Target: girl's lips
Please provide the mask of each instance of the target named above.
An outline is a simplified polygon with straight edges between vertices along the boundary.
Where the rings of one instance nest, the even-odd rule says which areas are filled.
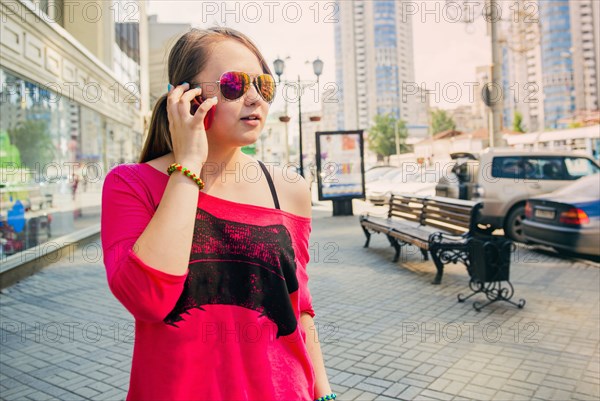
[[[245,124],[246,124],[250,126],[259,126],[260,124],[260,120],[256,119],[257,120],[240,120]]]

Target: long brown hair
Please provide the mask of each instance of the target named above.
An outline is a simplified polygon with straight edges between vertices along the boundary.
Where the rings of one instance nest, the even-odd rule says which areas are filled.
[[[205,67],[213,47],[216,43],[228,39],[236,40],[245,46],[257,56],[264,73],[272,74],[267,63],[255,44],[244,34],[234,29],[223,27],[213,27],[206,29],[191,29],[179,38],[171,50],[168,59],[168,80],[173,85],[179,85],[184,82],[191,82]],[[159,98],[154,106],[147,136],[138,162],[143,163],[172,152],[172,148],[167,111],[167,94],[165,93]]]

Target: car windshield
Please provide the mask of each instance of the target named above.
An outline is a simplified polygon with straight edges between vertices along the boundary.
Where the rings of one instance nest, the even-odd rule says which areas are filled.
[[[384,175],[388,173],[395,168],[391,167],[381,167],[374,169],[370,170],[365,173],[365,178],[367,181],[371,181],[379,179]]]
[[[413,183],[420,184],[429,183],[433,183],[437,182],[435,172],[430,171],[426,172],[414,171],[416,172],[404,172],[395,176],[390,180],[395,184],[408,184]]]
[[[402,171],[402,170],[398,168],[391,169],[393,170],[387,172],[380,177],[380,180],[394,180],[397,175],[401,175]]]
[[[579,198],[580,197],[600,199],[600,173],[596,174],[578,179],[573,183],[558,190],[553,193],[553,195],[560,196],[565,196],[574,197],[575,195]]]
[[[599,167],[589,159],[580,157],[569,157],[565,159],[565,164],[569,175],[574,178],[586,176],[599,173]]]

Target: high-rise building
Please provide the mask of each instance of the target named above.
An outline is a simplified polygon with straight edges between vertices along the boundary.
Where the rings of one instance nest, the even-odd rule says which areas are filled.
[[[548,129],[565,128],[565,122],[580,114],[598,110],[599,106],[600,44],[600,3],[592,0],[566,0],[532,1],[519,0],[516,4],[511,3],[511,9],[529,10],[515,15],[505,31],[502,43],[503,49],[503,90],[504,96],[503,121],[504,127],[511,128],[516,111],[523,116],[523,128],[527,131],[541,131]],[[532,15],[531,10],[538,11]]]
[[[335,28],[336,68],[336,78],[339,98],[337,123],[339,129],[369,129],[376,114],[390,114],[411,124],[417,124],[419,108],[411,104],[415,99],[408,95],[405,102],[402,97],[403,85],[415,83],[414,71],[412,25],[411,16],[403,12],[405,1],[383,0],[338,1],[340,19]]]
[[[600,15],[598,2],[590,0],[554,0],[550,1],[539,1],[541,29],[542,80],[544,93],[545,128],[563,128],[559,120],[571,117],[578,112],[586,110],[598,110],[599,78],[599,61],[600,52],[597,32],[600,28]]]
[[[600,75],[600,41],[600,2],[593,0],[573,0],[569,2],[570,12],[572,41],[571,56],[573,60],[573,82],[575,93],[575,107],[577,111],[587,111],[598,110],[600,89],[599,83]]]
[[[543,87],[541,51],[541,39],[540,26],[531,15],[531,11],[537,7],[537,1],[519,0],[511,5],[513,13],[511,22],[503,33],[501,42],[502,48],[502,76],[503,110],[502,114],[503,126],[511,129],[517,112],[522,116],[521,127],[527,131],[536,131],[544,128]]]
[[[571,30],[569,0],[554,0],[546,2],[539,2],[541,29],[542,80],[544,91],[545,128],[558,128],[558,120],[572,115],[575,111],[575,106],[573,72],[573,59],[571,51],[573,46]]]

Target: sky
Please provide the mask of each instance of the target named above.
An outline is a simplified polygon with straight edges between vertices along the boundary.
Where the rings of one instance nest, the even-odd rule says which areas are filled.
[[[148,14],[157,14],[160,23],[187,23],[200,28],[216,25],[233,27],[248,35],[257,45],[270,64],[278,57],[287,58],[284,79],[295,80],[299,74],[303,80],[314,80],[311,61],[318,57],[324,61],[324,68],[320,83],[335,82],[334,24],[339,17],[333,0],[277,1],[242,1],[148,0]],[[431,97],[432,106],[446,109],[469,103],[468,86],[463,83],[475,81],[475,68],[480,65],[489,65],[491,61],[490,38],[486,34],[486,25],[479,8],[473,5],[474,24],[466,24],[459,21],[457,9],[444,1],[411,1],[410,10],[413,14],[413,40],[416,83],[434,91]],[[271,110],[282,109],[282,102],[275,101]],[[451,82],[452,89],[443,90]],[[455,91],[457,87],[461,89],[462,95]],[[307,110],[315,109],[309,103]]]

